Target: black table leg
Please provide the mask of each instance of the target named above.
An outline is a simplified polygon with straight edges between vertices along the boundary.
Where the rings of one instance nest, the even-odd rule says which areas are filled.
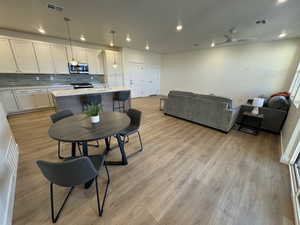
[[[107,138],[105,138],[106,150],[105,148],[106,153],[110,151],[111,150],[110,145],[110,139],[111,137]]]
[[[85,140],[83,143],[82,141],[82,146],[83,156],[88,156],[88,144]],[[92,180],[91,180],[86,183],[85,182],[85,187],[86,189],[90,188],[90,187],[93,183],[94,179]]]
[[[122,158],[122,161],[106,161],[106,164],[109,165],[128,165],[127,157],[125,152],[124,145],[124,141],[122,141],[121,137],[119,134],[117,135],[116,136],[120,150]]]
[[[72,142],[72,157],[75,157],[76,155],[76,142]]]

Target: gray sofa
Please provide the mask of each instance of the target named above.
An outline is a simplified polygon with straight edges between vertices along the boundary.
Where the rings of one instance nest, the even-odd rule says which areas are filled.
[[[264,118],[261,125],[261,129],[275,133],[280,133],[281,130],[287,116],[288,112],[288,110],[277,109],[268,107],[262,107],[260,108],[259,109],[259,113],[263,114]],[[237,119],[237,123],[240,123],[242,119],[242,113],[246,111],[250,113],[253,109],[253,106],[249,105],[242,105],[240,111],[240,113]]]
[[[195,94],[196,93],[177,91],[169,91],[168,98],[165,103],[164,112],[166,114],[208,126],[222,131],[227,132],[231,129],[234,124],[239,112],[239,108],[233,108],[232,104],[232,100],[228,98],[211,95]]]

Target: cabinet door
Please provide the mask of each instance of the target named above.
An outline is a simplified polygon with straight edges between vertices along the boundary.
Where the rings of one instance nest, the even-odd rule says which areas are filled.
[[[18,69],[19,67],[20,72],[25,73],[36,73],[40,72],[38,70],[35,53],[34,51],[33,44],[32,42],[23,40],[13,40],[11,41],[13,48],[13,50],[16,58]]]
[[[48,95],[48,91],[46,90],[42,90],[38,89],[40,90],[34,90],[33,93],[35,108],[44,108],[52,106],[50,104],[49,96]]]
[[[84,48],[78,47],[74,47],[73,45],[72,50],[71,52],[71,50],[70,46],[66,46],[67,50],[68,61],[71,61],[72,59],[72,51],[73,51],[73,53],[74,59],[80,63],[86,63],[88,62],[86,53],[86,49]]]
[[[29,90],[18,90],[14,93],[16,93],[16,97],[20,110],[30,110],[35,108],[35,102],[33,92]]]
[[[100,51],[92,49],[87,49],[86,51],[87,59],[89,67],[89,73],[92,74],[103,74],[103,62],[100,61],[103,60],[102,56]]]
[[[14,58],[12,50],[8,39],[0,39],[0,72],[3,73],[13,73],[17,72],[17,67]]]
[[[40,73],[51,74],[55,73],[53,62],[51,54],[50,45],[46,43],[40,43],[36,42],[34,43],[33,43],[35,50],[38,64],[39,70]]]
[[[66,53],[66,49],[65,46],[61,45],[51,45],[51,51],[54,64],[55,69],[55,73],[58,74],[67,74],[69,73],[68,66],[68,62]]]
[[[13,92],[10,90],[2,90],[4,91],[0,91],[0,101],[3,105],[4,108],[7,114],[8,113],[16,112],[18,111],[18,107],[16,102],[14,96]]]
[[[120,52],[119,52],[107,50],[105,51],[106,73],[106,80],[110,88],[111,87],[121,87],[123,86],[123,82],[122,65],[121,56]],[[113,66],[114,62],[116,62],[117,66],[115,69]]]

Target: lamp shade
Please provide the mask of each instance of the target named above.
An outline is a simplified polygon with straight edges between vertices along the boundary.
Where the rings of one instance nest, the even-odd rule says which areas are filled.
[[[264,104],[264,99],[262,98],[254,98],[253,101],[252,106],[257,107],[262,107]]]

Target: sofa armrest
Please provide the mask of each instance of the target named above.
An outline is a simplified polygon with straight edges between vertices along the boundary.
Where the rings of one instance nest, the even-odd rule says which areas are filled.
[[[240,106],[237,106],[237,107],[230,109],[226,110],[231,113],[228,115],[230,116],[229,118],[230,122],[229,120],[229,126],[230,128],[228,129],[231,129],[235,123],[239,114],[240,108]]]

